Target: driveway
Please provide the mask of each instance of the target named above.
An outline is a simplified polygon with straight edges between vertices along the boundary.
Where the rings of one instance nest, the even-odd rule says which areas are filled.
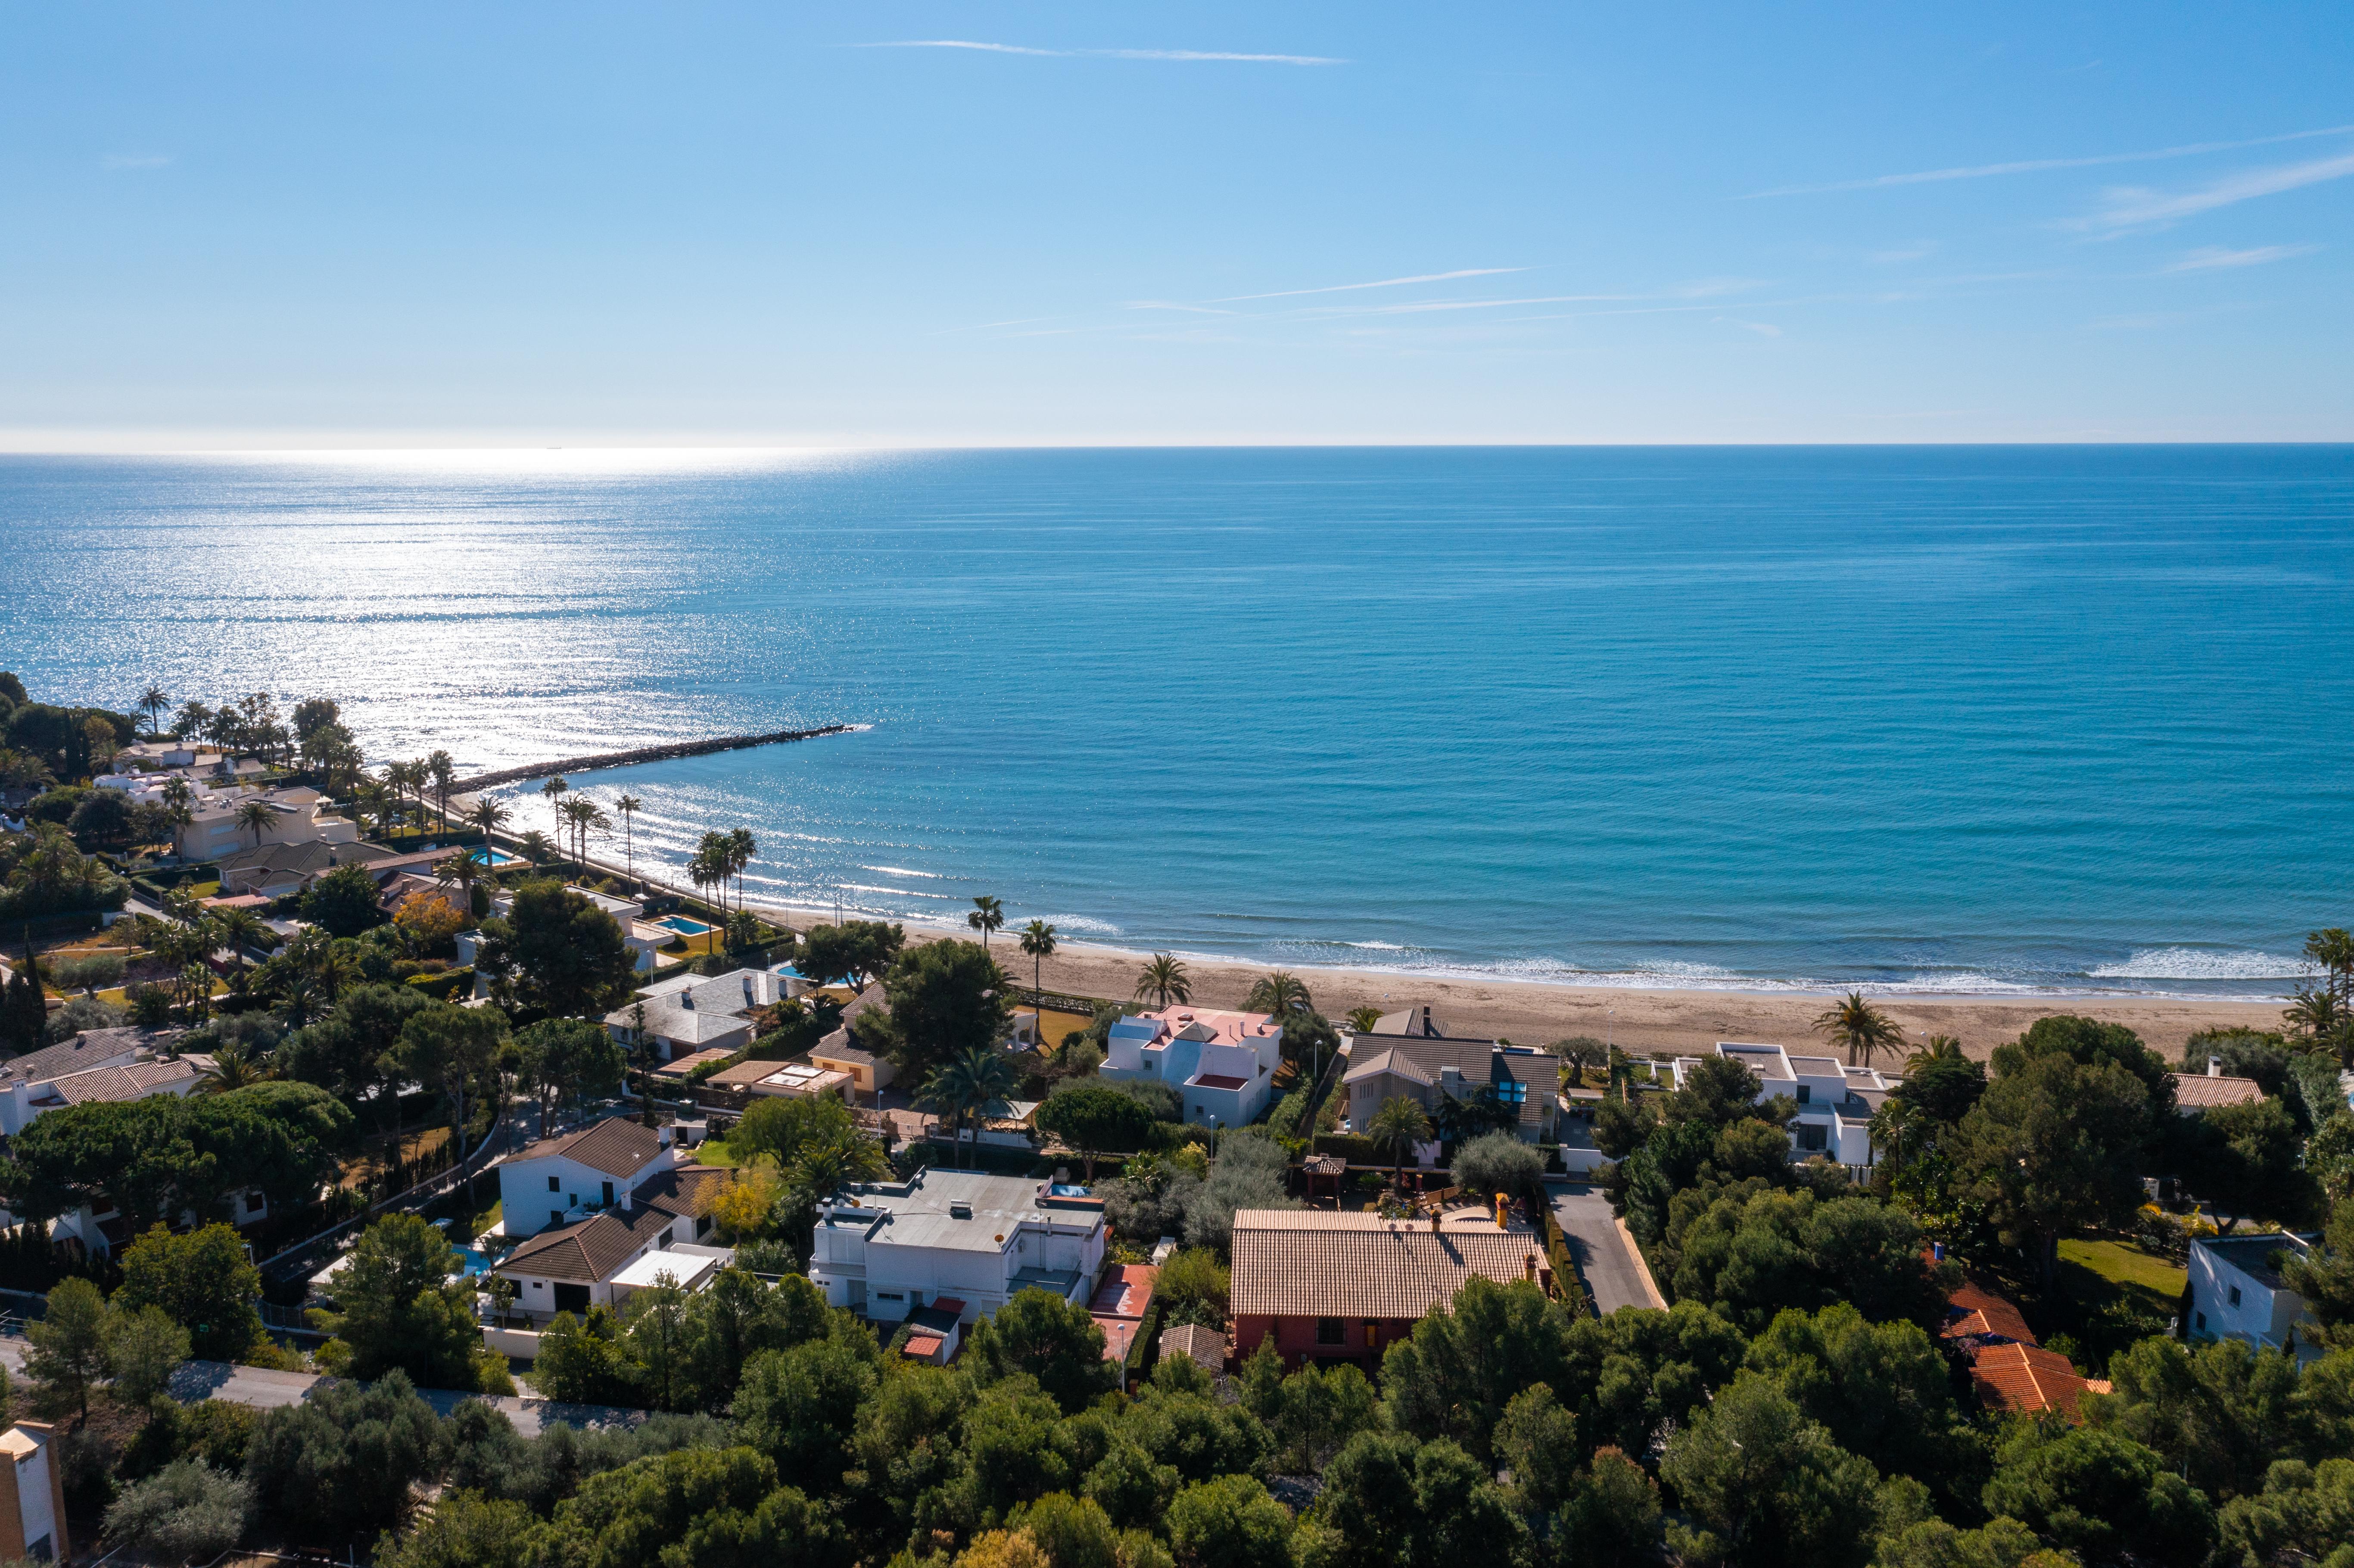
[[[170,1383],[173,1396],[186,1404],[210,1397],[262,1410],[303,1403],[313,1388],[329,1380],[316,1374],[280,1371],[193,1360],[180,1366]],[[464,1401],[478,1398],[506,1414],[518,1433],[527,1438],[538,1436],[547,1426],[560,1425],[582,1427],[636,1425],[647,1416],[644,1411],[560,1403],[535,1397],[482,1396],[444,1390],[419,1390],[420,1395],[440,1414],[447,1417]],[[27,1343],[19,1338],[0,1339],[0,1364],[21,1380]]]
[[[1665,1305],[1633,1243],[1617,1219],[1606,1198],[1586,1182],[1547,1182],[1554,1216],[1564,1233],[1567,1248],[1597,1312],[1606,1314],[1622,1307],[1661,1308]]]

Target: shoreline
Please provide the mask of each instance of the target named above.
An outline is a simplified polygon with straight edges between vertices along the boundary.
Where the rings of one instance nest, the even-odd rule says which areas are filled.
[[[1190,974],[1193,1002],[1206,1008],[1238,1008],[1254,980],[1276,967],[1286,967],[1308,985],[1319,1010],[1336,1019],[1361,1004],[1394,1011],[1426,1001],[1449,1033],[1539,1045],[1578,1033],[1604,1039],[1638,1056],[1658,1051],[1686,1054],[1722,1040],[1747,1040],[1822,1049],[1811,1022],[1842,990],[1760,989],[1578,984],[1353,967],[1280,966],[1180,952]],[[2171,1062],[2179,1059],[2190,1035],[2213,1028],[2279,1029],[2283,1000],[2179,997],[2140,993],[1890,993],[1863,987],[1866,995],[1906,1030],[1907,1051],[1931,1034],[1954,1034],[1971,1056],[1982,1059],[2043,1015],[2074,1013],[2125,1024]],[[1044,987],[1076,995],[1118,998],[1131,995],[1137,969],[1150,953],[1095,943],[1063,941],[1043,965]],[[796,929],[832,921],[832,912],[747,900],[754,913]],[[1008,926],[989,945],[1011,978],[1027,987],[1031,967],[1018,949],[1018,929]],[[960,924],[901,920],[912,939],[975,936]]]

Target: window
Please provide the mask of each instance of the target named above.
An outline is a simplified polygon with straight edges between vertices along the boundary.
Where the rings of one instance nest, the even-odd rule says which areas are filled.
[[[560,1191],[559,1177],[551,1174],[547,1179],[547,1190],[552,1192]]]
[[[2229,1305],[2235,1308],[2241,1305],[2242,1299],[2242,1294],[2240,1288],[2236,1287],[2230,1287],[2228,1292],[2228,1298]]]
[[[1345,1326],[1341,1319],[1335,1318],[1320,1318],[1317,1322],[1316,1341],[1320,1346],[1338,1346],[1345,1344]]]
[[[1798,1148],[1806,1150],[1819,1151],[1825,1150],[1827,1143],[1827,1129],[1819,1126],[1802,1125],[1797,1129]]]
[[[1810,1104],[1811,1095],[1811,1086],[1798,1085],[1797,1091],[1797,1103],[1801,1105]]]
[[[2202,1312],[2195,1313],[2195,1320],[2197,1329],[2201,1331],[2205,1330],[2207,1324],[2206,1315]]]
[[[561,1225],[564,1211],[552,1208],[550,1212],[550,1225]]]
[[[546,1288],[545,1281],[535,1280],[530,1283],[532,1290],[542,1290]]]
[[[260,1213],[265,1206],[264,1195],[258,1191],[250,1191],[244,1195],[244,1208],[249,1214]]]
[[[708,1233],[712,1224],[712,1219],[706,1215],[696,1218],[695,1227],[695,1234],[699,1238]]]
[[[610,1181],[602,1183],[602,1202],[607,1205],[610,1205],[614,1200],[614,1192],[613,1183]]]

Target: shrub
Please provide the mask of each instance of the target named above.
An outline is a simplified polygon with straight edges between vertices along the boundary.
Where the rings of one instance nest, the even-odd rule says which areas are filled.
[[[470,967],[461,967],[439,972],[411,975],[404,983],[429,997],[445,1001],[453,1001],[472,992],[475,971]]]
[[[1167,1327],[1193,1324],[1218,1330],[1225,1329],[1231,1280],[1229,1268],[1214,1253],[1203,1248],[1185,1248],[1172,1255],[1161,1269],[1155,1287],[1155,1299],[1163,1310]]]
[[[120,954],[101,953],[69,959],[58,964],[49,977],[61,991],[79,990],[89,991],[110,988],[120,983],[124,974],[125,961]]]
[[[1538,1150],[1511,1133],[1499,1130],[1472,1140],[1457,1150],[1451,1165],[1455,1184],[1466,1193],[1486,1203],[1500,1192],[1512,1198],[1527,1198],[1533,1207],[1542,1207],[1544,1200],[1543,1181],[1545,1161]]]
[[[342,1382],[321,1383],[304,1403],[263,1412],[249,1442],[246,1474],[259,1505],[304,1540],[339,1542],[357,1533],[390,1528],[406,1512],[411,1488],[432,1472],[441,1421],[397,1369],[371,1386]]]
[[[52,1043],[64,1043],[83,1030],[110,1028],[122,1022],[122,1012],[105,1002],[87,996],[72,998],[48,1017],[47,1038]],[[163,996],[166,1017],[170,1007],[169,994],[159,988],[148,987]],[[134,994],[134,1012],[139,998]]]
[[[105,1511],[104,1534],[108,1542],[141,1552],[181,1561],[208,1560],[238,1544],[249,1499],[246,1482],[194,1458],[181,1458],[148,1478],[129,1485]]]

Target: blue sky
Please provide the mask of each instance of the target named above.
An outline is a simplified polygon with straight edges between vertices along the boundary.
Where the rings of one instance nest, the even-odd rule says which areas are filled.
[[[20,449],[485,444],[859,444],[1297,441],[1783,441],[2354,440],[2354,33],[2342,5],[1842,6],[1508,5],[655,5],[17,6],[7,18],[0,78],[0,446]]]

